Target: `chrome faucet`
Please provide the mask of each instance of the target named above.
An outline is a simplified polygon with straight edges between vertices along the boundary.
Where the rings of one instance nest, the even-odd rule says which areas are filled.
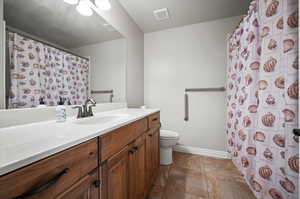
[[[96,106],[96,102],[91,98],[88,98],[83,105],[72,107],[75,108],[73,109],[78,108],[78,111],[77,118],[79,118],[92,117],[94,115],[92,110],[93,109],[91,108]],[[88,104],[91,103],[91,105]]]

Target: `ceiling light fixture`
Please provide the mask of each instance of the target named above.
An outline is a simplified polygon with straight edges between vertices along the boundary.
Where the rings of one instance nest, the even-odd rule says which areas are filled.
[[[95,0],[95,3],[98,8],[102,10],[105,10],[106,11],[111,9],[111,2],[110,4],[109,0]]]
[[[78,4],[78,0],[64,0],[64,2],[69,4],[74,5]]]
[[[77,5],[76,9],[81,15],[86,16],[91,16],[93,13],[92,9],[90,8],[86,0],[80,0],[79,4]]]

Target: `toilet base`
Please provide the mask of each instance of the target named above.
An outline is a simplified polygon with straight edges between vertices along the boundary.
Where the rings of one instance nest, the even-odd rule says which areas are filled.
[[[173,163],[172,151],[173,151],[172,147],[164,148],[166,147],[161,147],[160,150],[160,164],[163,165],[169,165]]]

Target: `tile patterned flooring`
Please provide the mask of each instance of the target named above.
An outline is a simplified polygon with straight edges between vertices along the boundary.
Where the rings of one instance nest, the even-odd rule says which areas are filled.
[[[148,199],[255,199],[255,197],[249,188],[237,169],[230,160],[213,158],[182,153],[174,152],[174,161],[173,165],[167,166],[161,166],[159,176],[158,176],[150,193]]]

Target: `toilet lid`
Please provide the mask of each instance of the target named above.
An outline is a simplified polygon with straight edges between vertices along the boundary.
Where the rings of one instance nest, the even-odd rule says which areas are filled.
[[[178,138],[179,136],[180,135],[176,132],[167,130],[160,130],[160,137],[164,139],[169,139],[167,138],[171,139],[174,138]]]

